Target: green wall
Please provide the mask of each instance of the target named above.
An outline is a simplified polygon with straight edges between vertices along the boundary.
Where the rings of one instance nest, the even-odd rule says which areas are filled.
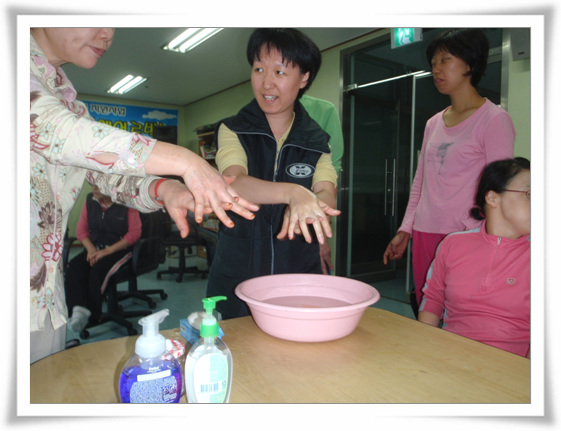
[[[506,107],[513,120],[516,132],[516,136],[514,152],[515,156],[520,156],[531,160],[531,119],[530,102],[531,98],[530,71],[530,59],[526,59],[513,61],[511,55],[509,65],[508,103]],[[544,143],[539,144],[544,146]]]

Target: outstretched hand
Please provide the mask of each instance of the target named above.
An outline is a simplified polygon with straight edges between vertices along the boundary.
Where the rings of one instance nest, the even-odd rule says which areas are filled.
[[[193,211],[195,214],[195,219],[197,223],[201,222],[205,213],[214,212],[226,227],[231,227],[235,226],[233,222],[226,213],[228,209],[249,220],[254,219],[254,214],[250,211],[256,211],[260,208],[256,205],[240,197],[230,185],[236,178],[222,176],[217,170],[212,167],[202,158],[193,158],[189,167],[182,176],[183,179],[192,196],[194,203]]]
[[[227,216],[226,211],[230,210],[247,219],[251,219],[255,216],[251,212],[258,210],[258,206],[246,200],[242,199],[230,185],[233,180],[223,176],[203,158],[184,147],[163,142],[157,141],[144,165],[145,173],[151,175],[171,175],[181,177],[191,196],[184,204],[188,203],[190,210],[194,212],[196,223],[202,222],[204,214],[214,212],[226,227],[233,227],[233,221]],[[165,181],[160,187],[161,188],[169,181]],[[175,211],[170,211],[171,216]]]
[[[186,185],[179,181],[170,179],[163,182],[159,188],[159,195],[167,211],[176,224],[182,238],[188,237],[189,231],[189,225],[187,220],[187,216],[189,211],[196,213],[196,203],[193,195]],[[233,205],[224,205],[222,208],[225,216],[224,209],[230,209],[234,211],[248,219],[252,219],[255,217],[253,213],[245,208],[258,209],[259,207],[248,202],[241,198]],[[203,215],[215,212],[211,205],[204,205],[201,209]],[[225,178],[226,182],[230,183],[234,180],[230,178]],[[200,219],[202,222],[202,215]],[[230,219],[226,216],[229,221]]]
[[[302,234],[308,243],[312,243],[312,237],[309,230],[308,225],[312,225],[320,244],[326,243],[325,237],[332,237],[330,221],[330,216],[336,216],[340,214],[340,211],[331,207],[321,200],[310,190],[300,187],[292,196],[284,214],[281,230],[277,236],[278,239],[293,239],[295,235]]]
[[[383,256],[383,260],[384,264],[388,264],[388,260],[396,260],[401,259],[406,249],[410,239],[411,235],[408,233],[403,231],[399,231],[393,239],[391,240],[386,249]]]

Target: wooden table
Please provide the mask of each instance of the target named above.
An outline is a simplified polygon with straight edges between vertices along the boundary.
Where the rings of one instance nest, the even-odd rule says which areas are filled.
[[[343,339],[320,343],[298,343],[275,338],[261,331],[249,316],[220,322],[225,335],[223,339],[232,352],[234,364],[231,403],[530,403],[530,360],[474,341],[381,309],[368,308],[355,331]],[[31,366],[30,403],[118,403],[118,377],[128,357],[134,352],[135,336],[82,345],[42,359]],[[178,330],[162,331],[166,338],[178,334]]]

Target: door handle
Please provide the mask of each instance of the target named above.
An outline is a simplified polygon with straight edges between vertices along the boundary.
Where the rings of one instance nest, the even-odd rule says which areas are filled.
[[[393,162],[393,169],[392,188],[392,217],[395,216],[395,196],[397,184],[396,183],[396,160],[394,157]]]
[[[385,159],[384,182],[384,216],[388,215],[387,214],[387,192],[388,190],[387,185],[388,165],[388,161],[389,160]]]

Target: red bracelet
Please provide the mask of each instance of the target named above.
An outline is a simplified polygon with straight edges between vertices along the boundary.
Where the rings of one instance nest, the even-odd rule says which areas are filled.
[[[154,190],[155,198],[156,202],[163,206],[164,206],[164,204],[162,200],[160,198],[158,194],[158,188],[162,182],[166,181],[166,178],[159,179],[155,186]]]

